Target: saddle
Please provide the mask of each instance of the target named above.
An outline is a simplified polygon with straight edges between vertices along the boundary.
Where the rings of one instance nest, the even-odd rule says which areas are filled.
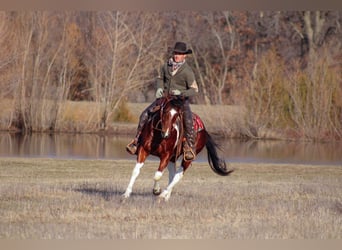
[[[204,124],[200,117],[197,114],[193,113],[192,112],[193,118],[193,123],[194,129],[197,133],[204,129],[205,129]]]

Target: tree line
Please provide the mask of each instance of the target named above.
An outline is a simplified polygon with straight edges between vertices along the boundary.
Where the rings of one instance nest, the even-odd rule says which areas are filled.
[[[245,134],[252,137],[260,137],[258,131],[263,128],[285,129],[304,138],[341,138],[342,100],[341,71],[342,11],[229,11],[220,11],[12,11],[0,12],[0,80],[1,98],[12,99],[12,115],[6,123],[25,131],[58,130],[62,108],[65,101],[90,101],[102,104],[97,128],[106,128],[113,114],[127,101],[148,102],[154,98],[155,79],[161,66],[170,55],[175,41],[185,41],[194,52],[189,60],[195,70],[201,93],[191,102],[206,105],[227,104],[244,105],[248,109],[246,120],[247,128]]]

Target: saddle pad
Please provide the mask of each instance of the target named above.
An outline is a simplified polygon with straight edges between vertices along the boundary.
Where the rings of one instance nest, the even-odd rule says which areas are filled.
[[[204,129],[204,125],[202,120],[201,119],[197,114],[193,113],[193,123],[194,129],[197,133],[198,132]]]

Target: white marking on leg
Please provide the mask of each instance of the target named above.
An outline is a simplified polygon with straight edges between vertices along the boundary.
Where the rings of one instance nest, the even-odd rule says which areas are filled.
[[[155,181],[159,181],[163,174],[161,171],[156,171],[155,174],[154,179]]]
[[[127,188],[126,189],[125,193],[123,194],[124,198],[128,198],[132,192],[132,190],[134,183],[140,172],[140,169],[143,167],[144,163],[139,163],[137,162],[132,172],[132,174],[130,180],[130,181]]]
[[[182,179],[184,171],[182,166],[180,166],[176,172],[176,173],[172,181],[165,190],[164,190],[160,196],[164,198],[166,201],[170,198],[173,187]]]
[[[154,182],[153,193],[157,195],[160,194],[160,188],[159,181],[161,178],[163,174],[161,171],[156,171],[154,178]]]

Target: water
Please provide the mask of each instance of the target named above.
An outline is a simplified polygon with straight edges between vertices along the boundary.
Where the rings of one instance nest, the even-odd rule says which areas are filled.
[[[4,133],[0,133],[0,157],[37,157],[50,158],[73,159],[130,159],[134,160],[136,158],[125,151],[125,145],[133,138],[129,137],[109,135],[81,134],[43,134],[35,133],[31,135],[27,135]],[[307,164],[323,165],[325,164],[342,166],[342,142],[319,143],[303,142],[273,141],[246,141],[226,139],[217,141],[221,146],[220,155],[224,157],[227,162],[274,163]],[[198,156],[196,161],[207,161],[205,148]],[[148,160],[157,160],[157,158],[152,156]]]

